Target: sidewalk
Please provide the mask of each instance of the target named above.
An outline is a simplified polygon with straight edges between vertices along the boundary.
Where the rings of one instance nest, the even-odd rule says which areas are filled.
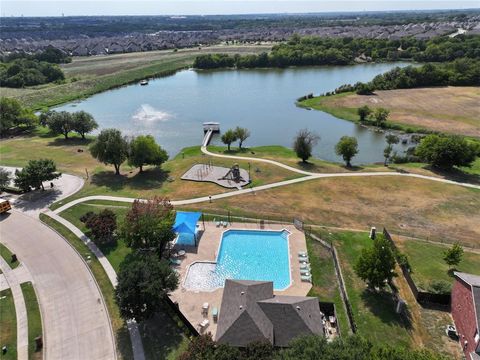
[[[29,360],[28,351],[28,320],[26,306],[22,291],[19,283],[29,280],[24,280],[28,271],[23,266],[19,266],[16,270],[12,270],[6,261],[0,256],[0,268],[3,274],[5,280],[11,290],[14,302],[15,308],[17,328],[17,355],[18,360]],[[15,271],[18,269],[23,269],[19,271]],[[1,280],[0,283],[4,283]]]

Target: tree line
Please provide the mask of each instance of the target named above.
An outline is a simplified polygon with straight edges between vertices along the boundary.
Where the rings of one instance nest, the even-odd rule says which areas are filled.
[[[58,64],[71,62],[71,58],[65,53],[60,50],[50,46],[40,53],[34,54],[20,53],[10,54],[2,57],[0,64],[0,86],[19,88],[27,86],[31,86],[64,80],[65,76]]]
[[[342,360],[346,359],[367,360],[381,360],[385,359],[394,360],[446,360],[444,356],[425,349],[421,350],[413,350],[403,347],[374,343],[362,337],[355,335],[339,337],[330,342],[320,336],[303,336],[293,340],[288,348],[276,349],[268,343],[256,342],[251,344],[244,348],[239,348],[224,344],[218,344],[213,341],[211,334],[206,334],[192,339],[184,353],[179,356],[179,360],[228,360],[232,359],[245,360],[314,360],[318,359],[327,360]]]
[[[447,37],[437,37],[429,40],[417,39],[413,37],[407,37],[400,39],[333,38],[313,37],[301,37],[296,34],[288,41],[274,46],[269,54],[265,53],[257,55],[242,55],[212,54],[200,55],[196,57],[193,66],[199,69],[232,68],[251,68],[326,65],[343,65],[354,64],[357,58],[361,57],[363,61],[386,61],[411,60],[425,62],[441,62],[452,61],[459,58],[480,59],[480,36],[472,35],[460,35],[453,38]]]
[[[371,94],[376,90],[381,90],[404,89],[421,87],[442,86],[477,86],[480,82],[480,60],[468,59],[458,59],[454,61],[446,63],[430,63],[417,67],[411,65],[403,68],[397,67],[385,73],[376,76],[368,83],[358,82],[353,85],[343,85],[336,89],[334,93],[352,92],[353,91],[360,95],[367,95]]]

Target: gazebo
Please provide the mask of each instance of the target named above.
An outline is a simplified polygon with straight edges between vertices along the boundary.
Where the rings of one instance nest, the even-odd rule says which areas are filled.
[[[198,230],[197,223],[202,215],[202,213],[198,212],[189,212],[177,211],[174,225],[173,229],[177,234],[177,238],[175,244],[182,245],[193,246],[197,246],[197,236]]]

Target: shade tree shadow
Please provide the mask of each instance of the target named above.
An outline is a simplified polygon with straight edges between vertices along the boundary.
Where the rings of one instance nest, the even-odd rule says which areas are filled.
[[[80,137],[71,137],[67,139],[58,137],[54,139],[47,144],[49,146],[86,146],[93,142],[93,139],[89,138],[83,139]]]
[[[397,314],[395,310],[396,304],[391,293],[386,291],[374,291],[366,289],[360,294],[363,302],[370,312],[384,323],[390,325],[396,325],[401,326],[407,329],[411,329],[412,327],[411,315],[410,315],[407,307],[405,310],[405,314],[403,315]]]
[[[106,187],[110,190],[115,191],[121,190],[128,186],[133,189],[142,190],[148,190],[159,189],[168,180],[170,172],[159,168],[153,168],[145,170],[142,173],[138,172],[134,176],[130,177],[124,174],[117,175],[112,171],[100,171],[91,176],[91,183],[97,186]]]

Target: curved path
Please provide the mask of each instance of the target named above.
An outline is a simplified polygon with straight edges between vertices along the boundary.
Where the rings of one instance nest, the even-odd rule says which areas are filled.
[[[1,217],[0,236],[5,245],[18,255],[19,259],[27,265],[32,277],[41,309],[44,327],[44,359],[116,359],[115,345],[110,320],[99,288],[88,266],[74,249],[59,235],[36,219],[16,211],[12,211],[9,215]]]
[[[193,204],[215,200],[252,193],[260,191],[307,181],[324,178],[345,177],[361,177],[384,176],[401,176],[405,177],[416,178],[472,188],[480,190],[480,185],[459,182],[425,175],[393,172],[365,172],[363,173],[311,173],[311,175],[284,181],[228,192],[207,196],[182,200],[177,200],[171,201],[172,205],[176,206]],[[93,200],[115,201],[124,202],[133,202],[136,198],[121,197],[101,195],[93,195],[76,199],[60,207],[52,212],[58,214],[67,209],[80,203]],[[252,161],[258,159],[250,158],[244,158]],[[303,170],[294,169],[298,172]],[[269,160],[270,163],[277,163]]]

